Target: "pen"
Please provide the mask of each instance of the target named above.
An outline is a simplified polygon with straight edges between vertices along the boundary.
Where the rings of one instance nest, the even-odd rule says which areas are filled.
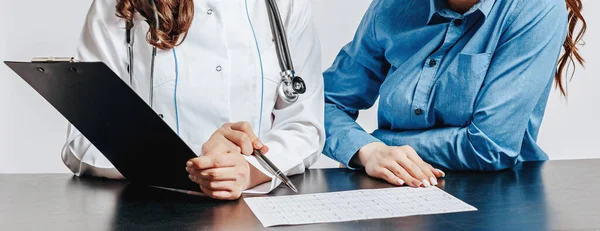
[[[289,178],[280,170],[264,155],[262,153],[260,150],[254,150],[253,154],[262,165],[284,183],[292,190],[297,193],[298,193],[298,191]]]

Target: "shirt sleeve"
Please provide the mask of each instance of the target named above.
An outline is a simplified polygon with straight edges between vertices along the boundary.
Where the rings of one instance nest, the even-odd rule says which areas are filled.
[[[338,55],[332,66],[324,73],[325,95],[325,124],[327,138],[323,152],[327,156],[340,162],[350,168],[349,162],[357,151],[366,144],[381,141],[369,134],[359,125],[355,122],[360,110],[372,107],[379,95],[379,89],[390,67],[384,56],[384,49],[377,40],[375,24],[379,1],[375,0],[368,9],[360,24],[353,41],[345,46]]]
[[[287,29],[291,55],[293,59],[296,73],[304,79],[307,85],[307,91],[299,97],[298,101],[290,105],[278,100],[272,113],[274,118],[272,128],[269,132],[262,135],[261,139],[270,149],[266,156],[282,171],[289,175],[300,174],[317,161],[321,153],[325,138],[325,134],[323,122],[324,113],[323,90],[323,80],[321,72],[321,53],[319,40],[311,19],[311,6],[309,0],[294,0],[289,4],[292,4],[292,10],[289,17]],[[280,180],[275,177],[261,165],[257,162],[255,158],[250,156],[246,159],[266,175],[272,177],[271,181],[244,192],[245,193],[268,193],[280,184]]]
[[[99,61],[103,62],[118,75],[122,78],[128,76],[127,69],[127,62],[124,23],[116,15],[115,4],[113,1],[101,0],[94,0],[87,15],[80,37],[80,42],[77,49],[77,60],[85,61],[89,62],[94,61]],[[122,179],[123,177],[98,149],[91,144],[73,125],[69,124],[67,139],[62,151],[62,159],[66,166],[76,175],[90,175],[100,177]]]
[[[452,127],[420,131],[395,132],[382,130],[376,131],[374,135],[385,138],[384,142],[394,145],[411,145],[425,161],[446,168],[456,170],[498,170],[512,167],[517,163],[525,133],[534,110],[541,101],[545,106],[551,86],[562,44],[566,35],[566,11],[564,3],[540,7],[537,13],[525,10],[516,16],[513,22],[509,25],[492,57],[491,65],[476,100],[472,121],[467,127]],[[529,1],[519,1],[524,4]],[[520,8],[529,8],[522,5]]]

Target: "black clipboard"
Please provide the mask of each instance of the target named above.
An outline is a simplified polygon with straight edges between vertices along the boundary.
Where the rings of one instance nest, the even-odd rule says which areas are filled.
[[[199,191],[199,186],[191,181],[185,168],[186,161],[197,156],[162,119],[120,78],[107,66],[100,62],[74,62],[72,58],[67,61],[59,61],[52,59],[30,62],[4,62],[32,87],[85,136],[129,181],[153,186],[190,191]]]

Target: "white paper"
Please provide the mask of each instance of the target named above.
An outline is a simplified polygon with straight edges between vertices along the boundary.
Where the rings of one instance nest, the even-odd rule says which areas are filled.
[[[337,222],[398,217],[472,211],[476,211],[476,208],[435,187],[423,188],[396,187],[394,188],[359,190],[327,193],[310,194],[287,196],[244,198],[245,201],[264,227],[269,227],[279,225],[290,225]]]

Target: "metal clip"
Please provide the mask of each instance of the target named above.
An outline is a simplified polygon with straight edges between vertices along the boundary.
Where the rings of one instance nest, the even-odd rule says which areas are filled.
[[[69,62],[73,63],[76,62],[74,58],[75,57],[34,57],[31,62],[34,63],[44,63],[63,62]]]
[[[280,73],[282,78],[282,81],[286,83],[290,83],[295,74],[294,71],[290,70],[288,70]]]

